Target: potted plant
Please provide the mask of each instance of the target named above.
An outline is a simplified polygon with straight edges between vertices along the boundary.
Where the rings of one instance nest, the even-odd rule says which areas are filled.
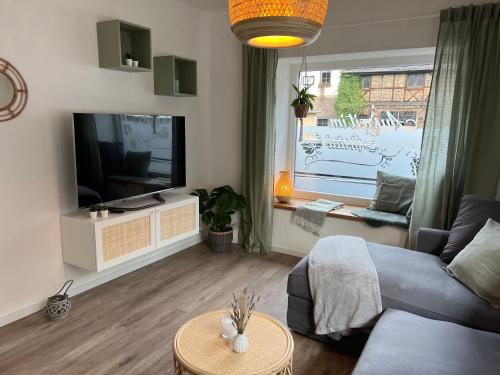
[[[241,213],[246,207],[246,203],[244,197],[234,191],[232,187],[226,185],[213,189],[209,195],[207,189],[196,189],[191,194],[199,197],[199,211],[202,216],[202,222],[208,226],[208,242],[210,249],[214,252],[220,253],[229,251],[233,240],[233,229],[231,225],[232,219],[232,215],[238,212]]]
[[[296,85],[292,84],[292,86],[297,93],[297,97],[292,102],[290,106],[294,108],[295,116],[300,119],[307,117],[308,111],[313,109],[313,104],[315,100],[316,96],[307,92],[309,87],[308,85],[300,90]]]

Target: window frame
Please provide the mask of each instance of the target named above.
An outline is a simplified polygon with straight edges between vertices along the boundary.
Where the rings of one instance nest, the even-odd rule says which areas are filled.
[[[363,90],[369,90],[371,87],[372,80],[372,76],[370,75],[363,75],[362,78],[362,86]],[[368,86],[366,88],[364,84],[366,82],[367,82],[368,82]]]
[[[327,70],[322,70],[324,71],[320,71],[320,84],[323,85],[331,85],[331,71]],[[323,77],[324,74],[327,74],[328,76],[328,80],[325,81]]]
[[[276,93],[288,93],[288,95],[277,95],[275,118],[277,129],[277,134],[275,160],[275,177],[280,170],[289,170],[294,185],[294,180],[296,133],[294,124],[296,119],[289,109],[289,104],[295,97],[290,84],[298,82],[301,63],[301,57],[281,57],[278,64]],[[329,71],[343,69],[398,65],[433,64],[435,55],[435,48],[418,48],[411,49],[380,51],[314,56],[308,57],[308,71]],[[371,203],[371,198],[360,197],[302,190],[295,190],[293,198],[313,200],[321,198],[338,201],[348,205],[367,207]]]
[[[330,125],[328,123],[329,120],[327,118],[323,118],[319,117],[317,118],[316,119],[316,126],[326,126]],[[327,124],[326,122],[326,125],[319,125],[320,120],[326,120]]]
[[[424,88],[425,86],[425,73],[410,73],[406,75],[406,80],[405,85],[407,89],[417,89]],[[417,78],[417,77],[421,77],[422,79],[421,86],[420,84],[418,85],[416,84]],[[408,84],[410,76],[411,77],[413,77],[413,85],[410,85]]]

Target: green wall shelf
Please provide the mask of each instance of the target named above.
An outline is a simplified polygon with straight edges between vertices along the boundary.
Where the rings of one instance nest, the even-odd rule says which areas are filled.
[[[158,56],[154,57],[154,91],[155,95],[186,97],[190,97],[197,96],[197,61],[172,55],[170,56]]]
[[[111,20],[97,23],[98,50],[99,58],[99,67],[103,68],[128,72],[147,72],[151,71],[152,64],[151,31],[149,28],[137,25],[120,20]],[[124,57],[128,54],[140,62],[138,67],[126,66]]]

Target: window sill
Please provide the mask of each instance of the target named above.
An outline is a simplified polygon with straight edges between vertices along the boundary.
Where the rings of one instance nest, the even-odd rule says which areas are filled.
[[[362,208],[366,208],[366,206],[345,205],[340,208],[329,212],[326,217],[338,218],[341,219],[364,222],[363,218],[356,216],[352,213],[353,210]],[[298,206],[311,202],[311,200],[297,199],[293,199],[288,203],[274,202],[274,208],[292,211],[295,211]]]

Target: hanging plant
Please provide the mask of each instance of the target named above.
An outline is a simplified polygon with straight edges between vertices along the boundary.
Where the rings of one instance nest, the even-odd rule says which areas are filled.
[[[309,87],[305,87],[300,90],[296,85],[292,84],[292,86],[296,92],[297,96],[292,102],[290,106],[294,108],[295,117],[301,119],[307,117],[309,110],[312,110],[314,107],[314,103],[316,96],[307,92]]]

